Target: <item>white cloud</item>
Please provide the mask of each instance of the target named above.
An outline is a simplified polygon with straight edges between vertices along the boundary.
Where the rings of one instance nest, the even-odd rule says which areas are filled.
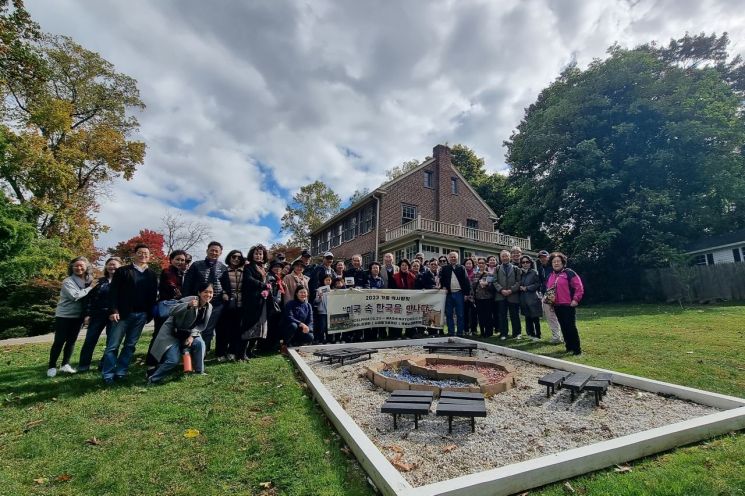
[[[188,200],[199,204],[183,215],[215,216],[215,237],[245,247],[257,241],[272,241],[278,235],[265,226],[276,226],[287,199],[299,186],[320,178],[344,198],[363,186],[372,188],[383,182],[385,170],[408,159],[429,156],[435,143],[464,143],[486,158],[488,169],[505,171],[503,142],[518,125],[525,109],[572,59],[585,66],[615,42],[630,47],[656,39],[662,43],[689,33],[729,31],[735,53],[744,53],[745,17],[739,3],[725,0],[625,0],[431,1],[420,0],[383,4],[338,1],[204,2],[197,0],[132,1],[28,0],[27,7],[45,31],[68,35],[111,61],[119,70],[137,78],[147,110],[140,115],[142,137],[148,144],[146,162],[130,183],[117,182],[113,198],[102,205],[101,219],[113,228],[100,242],[107,245],[130,237],[140,229],[139,219],[157,220],[159,211]]]

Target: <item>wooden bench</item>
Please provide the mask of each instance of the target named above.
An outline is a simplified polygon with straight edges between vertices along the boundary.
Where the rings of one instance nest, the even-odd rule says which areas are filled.
[[[470,418],[471,424],[471,431],[475,433],[475,417],[486,417],[486,407],[484,401],[457,400],[454,402],[447,402],[439,401],[436,410],[436,416],[448,416],[448,432],[452,434],[452,423],[453,417],[465,417]]]
[[[608,382],[604,380],[589,380],[584,386],[584,390],[589,391],[594,393],[596,406],[600,406],[599,405],[602,395],[607,394]]]
[[[465,417],[470,418],[471,424],[471,431],[475,433],[475,417],[486,417],[486,407],[483,393],[453,392],[442,391],[435,413],[438,416],[448,416],[448,432],[452,434],[452,423],[453,417]]]
[[[568,388],[571,392],[571,401],[573,402],[575,398],[575,393],[579,393],[583,391],[584,387],[591,378],[590,374],[576,373],[571,375],[562,382],[562,387]]]
[[[546,375],[545,375],[538,380],[539,385],[543,385],[547,387],[546,396],[549,397],[555,393],[555,389],[561,389],[563,383],[567,377],[572,374],[569,372],[559,371],[555,371]]]
[[[470,357],[472,356],[473,350],[477,349],[477,343],[428,343],[423,346],[429,353],[433,353],[439,351],[468,351]]]
[[[370,359],[371,355],[379,351],[375,349],[361,348],[343,348],[341,349],[327,350],[314,352],[314,356],[318,356],[322,363],[325,359],[329,359],[329,364],[332,364],[334,360],[339,360],[339,361],[343,367],[345,360],[356,359],[367,354],[367,358]]]
[[[403,397],[393,398],[389,398],[381,407],[381,413],[389,413],[393,415],[394,429],[395,431],[397,428],[397,421],[398,415],[410,414],[414,414],[414,421],[415,429],[418,429],[418,422],[420,415],[428,415],[432,400],[421,397],[409,397],[415,400],[426,400],[419,402],[417,401],[401,402],[395,400]]]

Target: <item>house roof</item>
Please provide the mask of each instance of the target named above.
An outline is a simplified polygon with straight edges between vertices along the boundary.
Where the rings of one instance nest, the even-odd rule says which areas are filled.
[[[724,247],[731,245],[745,243],[745,229],[741,229],[736,231],[731,232],[700,239],[690,244],[687,248],[687,253],[691,253],[703,251],[715,248]]]
[[[333,224],[353,209],[359,207],[367,201],[375,196],[385,195],[390,187],[394,184],[412,175],[435,162],[435,158],[429,158],[422,163],[408,171],[384,183],[373,191],[357,200],[355,203],[344,209],[326,221],[320,226],[312,231],[311,234],[315,234],[329,227],[329,225]],[[496,220],[497,215],[491,208],[475,190],[455,166],[453,170],[462,182],[475,196],[487,210],[490,217]]]

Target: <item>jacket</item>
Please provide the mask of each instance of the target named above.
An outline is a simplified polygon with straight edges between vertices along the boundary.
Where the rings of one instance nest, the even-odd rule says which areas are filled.
[[[81,279],[74,276],[69,276],[63,280],[60,292],[60,298],[57,305],[55,313],[55,317],[70,318],[83,318],[85,310],[85,298],[94,288],[90,287],[90,282],[86,283],[83,287],[80,287],[77,281]]]
[[[522,272],[519,285],[523,286],[527,289],[519,293],[521,311],[525,316],[533,318],[543,316],[541,297],[537,294],[540,287],[540,278],[538,272],[534,269],[529,269]]]
[[[110,295],[111,281],[105,276],[100,278],[97,285],[88,295],[86,306],[85,315],[88,316],[101,315],[108,316],[110,308]]]
[[[426,268],[424,272],[421,272],[417,275],[415,287],[418,289],[435,289],[437,281],[436,276],[429,268]]]
[[[461,288],[461,293],[465,296],[471,295],[471,285],[468,279],[465,268],[459,264],[454,265],[448,264],[441,268],[439,277],[441,288],[446,290],[449,295],[451,292],[451,282],[452,274],[455,273],[455,275]]]
[[[184,276],[175,266],[171,265],[166,269],[161,272],[159,280],[159,292],[158,301],[170,300],[180,298],[182,297],[181,290]]]
[[[157,294],[158,282],[156,276],[149,268],[144,270],[141,275],[144,279],[142,295],[136,289],[134,272],[138,270],[131,264],[118,268],[114,274],[111,284],[110,293],[110,314],[118,313],[122,319],[135,311],[135,306],[137,301],[142,301],[144,307],[139,310],[146,312],[148,321],[152,319],[152,311],[157,299]]]
[[[490,300],[494,299],[494,287],[492,283],[488,283],[488,274],[485,272],[480,274],[475,280],[473,284],[473,294],[475,300]],[[487,281],[487,283],[485,286],[481,286],[480,281],[482,280]]]
[[[494,284],[496,301],[502,301],[506,299],[509,303],[519,303],[519,291],[521,270],[517,268],[513,265],[509,263],[509,273],[505,270],[505,266],[500,264],[497,269]],[[511,290],[513,293],[506,297],[499,292],[505,289]]]
[[[313,314],[311,305],[307,302],[301,302],[298,300],[294,299],[286,304],[283,314],[285,326],[293,323],[297,324],[304,323],[309,327],[310,332],[313,332]]]
[[[201,282],[208,282],[213,285],[214,293],[213,302],[215,306],[222,305],[222,296],[223,290],[220,281],[222,274],[227,270],[227,266],[218,260],[213,262],[205,260],[194,261],[183,278],[182,293],[184,296],[191,295],[197,295],[197,285]]]
[[[392,269],[389,278],[389,273],[385,265],[381,265],[380,275],[384,282],[386,288],[394,288],[393,283],[393,275],[399,272],[399,268],[396,264],[392,265]]]
[[[241,291],[243,314],[241,329],[246,330],[251,329],[261,317],[262,312],[269,296],[265,299],[261,294],[262,292],[269,289],[267,282],[266,275],[262,276],[254,262],[244,267]]]
[[[190,303],[199,297],[193,296],[188,296],[180,299],[180,303],[170,308],[169,316],[160,329],[153,343],[150,353],[155,358],[160,361],[167,350],[173,346],[181,346],[181,340],[176,336],[176,331],[188,331],[190,336],[200,336],[208,324],[212,311],[212,306],[209,302],[206,306],[204,317],[200,322],[197,322],[198,308],[191,306]]]
[[[547,282],[547,288],[553,287],[556,283],[556,297],[554,301],[554,306],[566,306],[570,305],[572,300],[576,300],[578,304],[582,299],[584,294],[584,287],[579,275],[570,269],[564,269],[560,273],[552,272]],[[571,274],[571,283],[570,281]]]
[[[310,291],[309,280],[308,276],[303,275],[299,276],[302,278],[302,282],[296,279],[293,271],[284,277],[283,282],[286,289],[283,299],[286,306],[290,301],[294,300],[294,297],[297,286],[301,285]]]
[[[353,277],[355,281],[354,287],[359,288],[364,288],[366,283],[368,279],[367,273],[361,268],[356,268],[352,267],[344,272],[344,277]]]
[[[389,280],[390,287],[396,289],[415,289],[416,280],[416,276],[413,272],[409,271],[405,272],[397,271],[393,276],[392,282]]]

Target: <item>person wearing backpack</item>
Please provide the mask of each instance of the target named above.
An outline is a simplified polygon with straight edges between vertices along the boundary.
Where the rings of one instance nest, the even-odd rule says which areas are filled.
[[[553,270],[548,279],[546,295],[547,303],[552,304],[558,319],[567,352],[571,352],[575,355],[581,355],[581,347],[579,335],[576,323],[576,308],[583,298],[584,290],[581,278],[572,270],[566,267],[568,258],[563,253],[555,252],[550,255],[549,260]]]

